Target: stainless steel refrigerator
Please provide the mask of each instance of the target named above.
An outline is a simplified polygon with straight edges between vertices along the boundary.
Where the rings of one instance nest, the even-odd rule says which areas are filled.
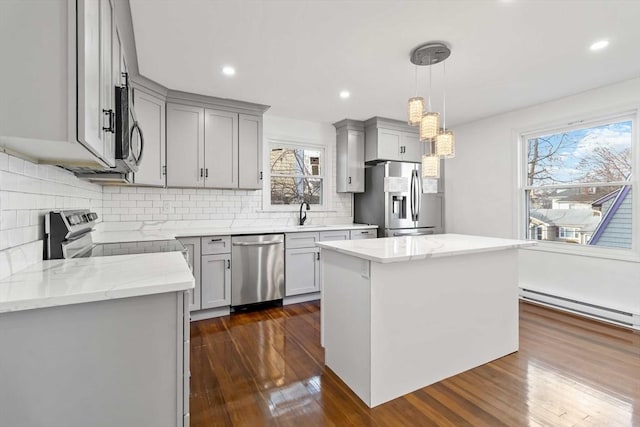
[[[444,232],[443,219],[443,197],[441,179],[438,184],[438,193],[424,193],[423,182],[421,175],[421,164],[402,162],[385,162],[366,167],[365,172],[365,192],[354,194],[354,222],[359,223],[365,223],[378,225],[378,237],[388,237],[410,235],[436,234]]]

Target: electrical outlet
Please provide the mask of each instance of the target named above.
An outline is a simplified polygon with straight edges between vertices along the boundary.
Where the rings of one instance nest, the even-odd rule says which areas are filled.
[[[167,201],[165,201],[162,206],[161,213],[163,214],[167,214],[171,213],[172,210],[171,203]]]

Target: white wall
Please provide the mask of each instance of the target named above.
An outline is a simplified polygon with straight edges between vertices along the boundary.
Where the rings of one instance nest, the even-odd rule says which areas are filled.
[[[168,189],[137,187],[104,187],[103,229],[154,227],[170,227],[190,224],[227,226],[232,225],[296,224],[299,214],[297,210],[264,211],[262,201],[263,191],[203,189]],[[298,120],[267,115],[263,119],[265,157],[270,139],[305,142],[321,145],[325,147],[328,174],[325,184],[325,192],[327,203],[323,212],[313,208],[307,212],[308,224],[341,223],[352,223],[352,196],[348,194],[336,194],[335,189],[335,173],[336,137],[335,128],[330,124]],[[265,179],[265,189],[268,184]]]
[[[42,240],[44,236],[44,213],[56,209],[74,209],[89,208],[101,215],[102,203],[102,190],[100,186],[77,179],[73,174],[57,167],[35,164],[0,152],[0,279],[18,270],[42,259]]]
[[[546,103],[492,117],[464,125],[455,128],[457,145],[456,158],[446,161],[445,191],[447,232],[483,235],[517,239],[517,160],[517,137],[521,131],[624,111],[640,106],[640,78],[638,78]],[[536,251],[522,251],[520,267],[520,286],[534,290],[598,305],[640,314],[640,263]]]

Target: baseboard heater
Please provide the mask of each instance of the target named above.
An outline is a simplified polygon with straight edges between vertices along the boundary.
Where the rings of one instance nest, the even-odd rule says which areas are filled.
[[[599,320],[631,328],[640,330],[640,314],[636,314],[632,313],[596,305],[576,300],[557,296],[528,289],[520,288],[520,298],[527,301],[544,305],[566,311],[582,315]]]

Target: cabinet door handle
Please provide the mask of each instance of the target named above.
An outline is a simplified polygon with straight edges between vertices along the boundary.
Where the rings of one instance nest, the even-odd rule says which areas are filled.
[[[167,175],[167,167],[165,164],[162,168],[162,175],[165,176]]]
[[[205,168],[205,178],[208,178],[209,174],[208,172],[208,168]]]
[[[259,175],[259,179],[262,180],[263,180],[263,171],[260,171]]]
[[[348,183],[351,184],[352,182],[352,177],[348,177]]]
[[[219,242],[223,240],[222,238],[215,238],[210,240],[212,241],[210,242]]]
[[[108,126],[103,126],[103,131],[114,133],[115,133],[115,114],[113,110],[109,109],[110,110],[104,109],[103,108],[103,113],[106,117],[106,120],[108,120]]]
[[[200,168],[200,177],[201,179],[204,175],[204,168]]]
[[[230,269],[231,267],[231,261],[229,258],[227,261],[227,269]]]
[[[317,257],[316,258],[319,262],[320,258],[320,252],[317,252]]]

